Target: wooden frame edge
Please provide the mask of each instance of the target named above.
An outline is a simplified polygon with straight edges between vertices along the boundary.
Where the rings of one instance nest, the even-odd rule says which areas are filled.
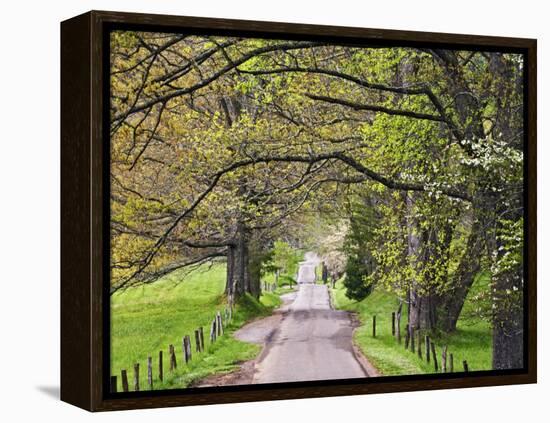
[[[90,61],[90,14],[86,13],[61,24],[61,280],[61,383],[60,396],[62,400],[86,409],[92,409],[90,389],[93,382],[90,367],[92,356],[90,341],[92,330],[90,280],[85,276],[91,272],[89,243],[91,239],[90,226],[88,220],[90,213],[89,192],[90,186],[88,161],[91,155],[89,130],[91,126],[89,81],[91,65]]]
[[[256,401],[428,390],[533,383],[537,382],[536,299],[536,40],[530,39],[407,31],[203,18],[98,11],[91,11],[61,23],[61,321],[61,400],[91,411],[98,411]],[[529,167],[527,201],[529,242],[527,246],[529,288],[526,302],[529,308],[528,369],[526,373],[501,376],[494,375],[444,379],[426,377],[420,381],[397,381],[385,380],[363,385],[336,384],[314,387],[255,388],[247,391],[215,393],[210,392],[181,395],[144,396],[128,399],[105,399],[103,392],[103,272],[103,223],[102,214],[103,170],[102,165],[103,149],[103,77],[102,73],[103,55],[102,32],[103,24],[112,22],[198,28],[216,28],[298,35],[319,34],[368,40],[407,40],[411,42],[462,45],[475,45],[526,49],[528,58],[527,139],[529,148],[525,159]]]

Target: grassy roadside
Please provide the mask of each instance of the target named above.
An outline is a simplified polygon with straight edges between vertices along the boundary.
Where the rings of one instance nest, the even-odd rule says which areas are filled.
[[[225,334],[211,345],[208,339],[209,326],[216,312],[224,310],[225,265],[219,264],[208,268],[200,269],[185,277],[177,274],[173,274],[151,285],[130,289],[122,293],[114,295],[111,300],[111,374],[118,376],[118,391],[122,390],[120,378],[120,370],[126,368],[132,391],[133,383],[133,363],[140,363],[140,386],[142,390],[148,389],[147,380],[147,357],[151,356],[153,360],[154,389],[182,388],[197,380],[212,374],[227,372],[236,368],[238,363],[253,358],[260,350],[259,346],[239,341],[232,337],[232,333],[250,319],[271,314],[272,310],[280,304],[279,291],[263,294],[258,302],[250,296],[244,297],[235,308],[232,321],[225,329]],[[183,335],[191,335],[193,347],[193,359],[187,364],[183,363],[181,343]],[[200,326],[204,326],[206,351],[202,353],[194,353],[194,330]],[[177,352],[177,372],[169,372],[168,345],[173,343]],[[158,353],[163,350],[164,378],[162,383],[158,378]]]
[[[433,362],[427,363],[409,350],[405,350],[404,343],[398,344],[391,334],[391,313],[397,309],[398,303],[396,297],[381,290],[376,290],[367,298],[359,302],[348,299],[345,295],[345,289],[341,279],[332,291],[332,297],[335,308],[356,312],[361,322],[361,326],[355,331],[355,341],[370,362],[384,375],[394,375],[428,373],[434,373]],[[436,347],[439,365],[441,361],[441,349],[444,345],[448,345],[448,352],[454,355],[455,370],[462,369],[462,360],[467,360],[470,370],[490,370],[492,353],[491,330],[489,324],[482,321],[472,322],[461,317],[457,325],[457,331],[451,335],[441,336],[432,336]],[[486,276],[481,275],[475,282],[470,295],[489,281]],[[376,315],[377,327],[376,339],[372,337],[372,315]],[[469,297],[464,305],[464,311],[474,306]],[[425,355],[425,348],[422,344],[423,358]],[[406,317],[401,321],[405,327]],[[402,314],[406,316],[406,307]]]

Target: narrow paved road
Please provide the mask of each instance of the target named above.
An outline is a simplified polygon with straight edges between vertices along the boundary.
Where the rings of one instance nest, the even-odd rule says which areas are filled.
[[[366,373],[355,357],[352,345],[353,326],[348,313],[331,309],[327,287],[310,283],[316,278],[311,279],[311,269],[316,266],[306,257],[306,262],[302,262],[299,274],[302,278],[298,293],[277,328],[269,335],[262,353],[257,362],[252,383],[266,383],[355,378],[367,377]]]
[[[305,260],[300,263],[297,279],[298,283],[313,283],[316,281],[316,277],[315,268],[319,264],[320,260],[316,254],[312,252],[306,252],[305,255]]]

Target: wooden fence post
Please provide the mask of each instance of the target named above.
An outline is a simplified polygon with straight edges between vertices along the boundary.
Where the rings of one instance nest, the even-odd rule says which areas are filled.
[[[376,336],[376,315],[373,315],[372,322],[372,335],[374,339]]]
[[[409,348],[410,334],[409,325],[406,326],[405,341],[405,349],[407,349]]]
[[[117,391],[117,376],[111,376],[110,379],[110,392],[112,393],[116,393]]]
[[[442,372],[445,373],[447,372],[447,346],[445,346],[442,351]]]
[[[199,327],[199,331],[200,341],[201,351],[204,351],[205,349],[204,337],[203,330],[203,326]]]
[[[190,339],[188,335],[185,335],[182,340],[182,348],[183,356],[185,363],[187,363],[191,360],[191,356]]]
[[[181,355],[182,359],[181,361],[182,363],[186,363],[190,360],[189,359],[187,356],[187,338],[188,337],[184,336],[181,339]]]
[[[199,331],[197,328],[194,332],[195,338],[196,352],[201,352],[201,348],[200,337]]]
[[[396,313],[397,333],[397,341],[400,345],[401,343],[401,336],[400,323],[402,311],[402,302],[400,302]]]
[[[435,372],[438,372],[438,365],[436,352],[434,343],[432,342],[430,343],[431,347],[432,357],[433,359]]]
[[[430,339],[428,335],[426,335],[425,338],[425,343],[426,357],[427,363],[430,363]]]
[[[223,325],[222,320],[221,313],[218,311],[216,315],[217,323],[217,335],[219,336],[223,335]]]
[[[392,312],[392,336],[395,336],[395,320],[396,316],[395,312]]]
[[[466,374],[469,370],[468,365],[466,360],[463,361],[464,372],[466,372]]]
[[[128,392],[129,390],[129,386],[128,381],[127,372],[124,368],[122,371],[121,369],[121,380],[122,384],[123,392]]]
[[[454,372],[454,362],[453,353],[450,353],[450,372]]]
[[[171,343],[169,347],[170,363],[170,371],[172,371],[176,369],[177,368],[177,364],[175,350],[173,345]]]
[[[189,335],[185,335],[187,336],[185,337],[187,341],[186,340],[187,352],[188,360],[190,361],[192,358],[192,346],[191,342],[190,337]]]
[[[400,324],[400,320],[401,319],[397,318],[397,341],[400,345],[401,343],[401,335]]]
[[[159,352],[159,379],[162,383],[163,379],[163,352],[161,349]]]
[[[216,318],[214,318],[211,324],[210,335],[210,340],[211,342],[215,342],[216,340]]]
[[[135,363],[134,366],[134,391],[138,391],[140,390],[139,381],[139,363]]]
[[[152,357],[148,357],[148,363],[147,361],[148,367],[148,384],[150,389],[152,390],[153,388],[153,376],[152,361]]]

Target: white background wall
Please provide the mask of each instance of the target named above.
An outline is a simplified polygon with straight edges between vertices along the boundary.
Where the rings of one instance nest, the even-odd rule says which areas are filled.
[[[548,86],[542,78],[548,71],[550,29],[543,1],[476,1],[338,0],[328,1],[270,0],[247,2],[243,0],[209,0],[191,1],[145,0],[75,1],[68,2],[11,0],[3,2],[0,44],[0,248],[1,252],[0,291],[0,419],[6,422],[18,420],[76,421],[187,421],[210,422],[215,420],[247,422],[298,421],[340,422],[344,419],[364,422],[405,420],[409,422],[511,422],[530,418],[540,421],[549,415],[548,335],[544,339],[542,327],[548,328],[549,311],[541,306],[548,297],[548,275],[549,197],[545,191],[550,183],[549,149],[543,127],[548,111]],[[539,44],[539,223],[539,384],[535,385],[333,398],[109,413],[92,415],[57,400],[59,372],[59,54],[59,22],[89,9],[112,10],[354,26],[539,38]]]

